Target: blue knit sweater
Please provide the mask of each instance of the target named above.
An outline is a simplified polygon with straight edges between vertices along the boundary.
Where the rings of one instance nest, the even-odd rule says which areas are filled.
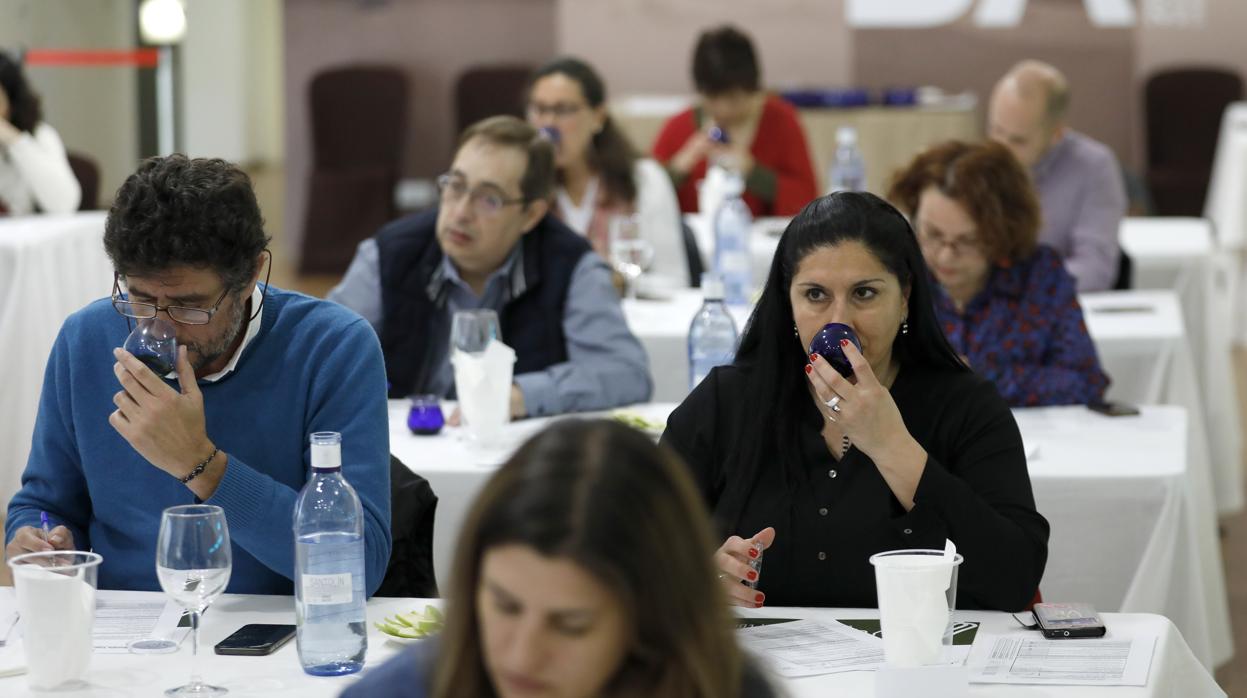
[[[264,304],[261,329],[243,351],[234,371],[214,383],[201,381],[208,437],[230,458],[224,476],[208,504],[219,505],[226,513],[233,549],[232,573],[227,592],[292,595],[294,566],[293,509],[298,493],[310,473],[308,434],[319,430],[342,433],[342,473],[360,495],[365,521],[367,591],[370,596],[382,582],[391,546],[388,425],[384,363],[376,335],[364,319],[339,305],[270,287]],[[191,490],[141,457],[107,421],[120,385],[114,374],[112,350],[125,342],[128,324],[104,298],[69,316],[61,330],[47,365],[31,451],[20,490],[9,503],[6,538],[23,526],[39,526],[40,510],[47,512],[53,526],[63,524],[72,532],[76,548],[102,554],[98,586],[108,589],[161,590],[155,572],[155,547],[163,508],[197,501]]]

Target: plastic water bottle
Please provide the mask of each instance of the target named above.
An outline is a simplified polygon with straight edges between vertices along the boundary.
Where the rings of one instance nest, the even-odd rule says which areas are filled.
[[[857,144],[857,133],[855,128],[848,126],[839,127],[836,134],[837,148],[828,173],[829,194],[839,191],[865,191],[865,164]]]
[[[738,339],[735,323],[723,300],[723,284],[716,274],[703,274],[701,286],[704,296],[704,303],[691,322],[688,337],[690,376],[690,390],[696,387],[709,373],[716,366],[729,364],[733,361]]]
[[[723,299],[730,305],[744,305],[748,303],[751,290],[750,257],[750,236],[753,222],[751,212],[741,196],[744,190],[743,179],[737,175],[729,178],[725,184],[725,197],[715,214],[713,228],[715,236],[715,269],[723,284]]]
[[[304,671],[313,675],[339,675],[357,672],[362,668],[367,648],[365,602],[365,550],[362,507],[356,492],[341,474],[341,435],[336,432],[318,432],[311,435],[312,476],[300,493],[294,509],[295,563],[295,590],[298,652]]]

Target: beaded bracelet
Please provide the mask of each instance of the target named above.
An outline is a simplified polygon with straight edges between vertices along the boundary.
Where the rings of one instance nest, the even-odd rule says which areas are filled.
[[[179,478],[179,480],[183,485],[188,483],[203,473],[208,465],[215,457],[219,451],[218,447],[214,447],[210,455],[196,465],[186,476]]]

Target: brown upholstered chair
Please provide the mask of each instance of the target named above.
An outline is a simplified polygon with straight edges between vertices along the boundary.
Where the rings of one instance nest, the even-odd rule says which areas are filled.
[[[393,193],[399,176],[403,142],[406,130],[407,78],[399,69],[385,66],[354,66],[325,70],[313,78],[309,92],[312,132],[313,168],[310,176],[300,268],[301,273],[340,273],[346,270],[358,244],[396,216]]]
[[[67,151],[67,159],[71,169],[80,186],[81,196],[79,207],[79,211],[94,210],[98,208],[98,197],[100,185],[99,167],[94,159],[84,154],[72,151]]]
[[[1212,68],[1162,70],[1148,78],[1145,88],[1145,104],[1147,159],[1147,182],[1156,213],[1163,216],[1202,216],[1222,115],[1227,105],[1243,98],[1243,80],[1237,73]]]
[[[458,79],[455,90],[457,125],[454,142],[466,127],[486,117],[497,115],[512,115],[520,118],[524,117],[527,84],[534,67],[526,65],[476,66],[464,72]]]

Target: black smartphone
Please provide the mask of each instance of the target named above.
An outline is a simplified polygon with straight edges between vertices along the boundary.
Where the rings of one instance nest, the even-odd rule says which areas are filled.
[[[1052,639],[1077,638],[1093,638],[1105,636],[1106,632],[1104,624],[1092,605],[1085,603],[1036,603],[1033,612],[1039,628],[1045,637]]]
[[[261,656],[271,654],[295,636],[297,626],[291,625],[267,624],[247,624],[214,646],[215,654],[226,655]]]
[[[1088,408],[1099,413],[1112,417],[1129,416],[1136,416],[1140,414],[1139,409],[1135,406],[1119,402],[1100,402],[1088,404]]]

